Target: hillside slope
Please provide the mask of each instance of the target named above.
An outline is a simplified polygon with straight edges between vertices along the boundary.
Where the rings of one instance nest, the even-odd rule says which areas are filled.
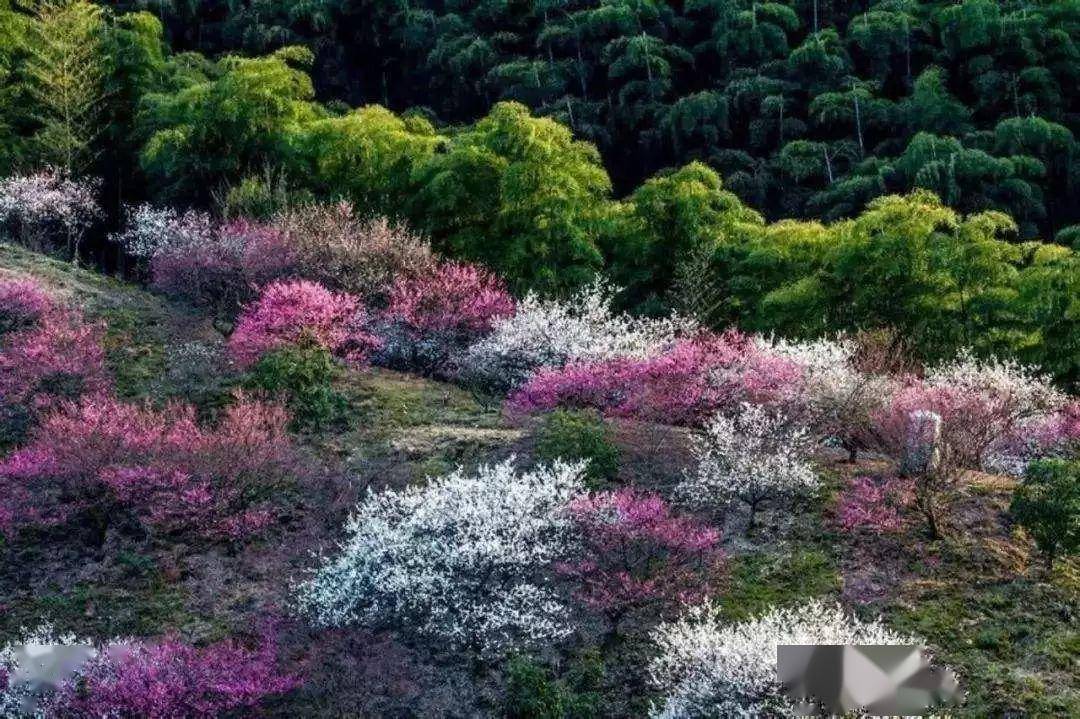
[[[292,587],[313,564],[311,553],[333,549],[348,511],[363,491],[418,482],[451,469],[516,456],[521,465],[532,463],[536,428],[532,421],[514,421],[455,386],[378,368],[343,372],[335,384],[348,404],[340,422],[296,436],[312,469],[285,522],[263,540],[241,546],[159,541],[132,532],[110,531],[99,548],[87,545],[71,532],[43,529],[0,548],[0,646],[21,628],[49,620],[59,628],[93,638],[179,636],[199,643],[247,631],[269,616],[283,617],[283,651],[288,662],[306,671],[306,686],[275,702],[269,711],[276,716],[493,716],[505,711],[506,677],[499,667],[477,675],[467,663],[401,641],[393,632],[317,631],[289,614]],[[853,534],[838,530],[833,514],[835,492],[848,478],[890,471],[887,461],[873,457],[851,464],[825,450],[816,459],[827,488],[794,512],[765,510],[760,529],[749,536],[732,529],[724,539],[727,562],[720,602],[725,619],[742,620],[770,607],[814,597],[840,602],[865,616],[880,614],[892,628],[924,637],[942,661],[958,670],[969,696],[963,717],[1080,715],[1080,565],[1062,562],[1050,576],[1040,572],[1033,546],[1004,518],[1014,482],[990,475],[970,475],[953,517],[954,537],[930,543],[918,522],[907,522],[896,535]],[[31,276],[107,328],[108,363],[121,397],[134,401],[192,400],[207,416],[219,411],[237,382],[226,377],[178,372],[178,348],[194,343],[218,348],[224,340],[205,315],[134,286],[8,245],[0,245],[0,278]],[[566,686],[603,696],[601,716],[641,716],[651,699],[645,674],[651,650],[644,625],[635,624],[620,643],[603,643],[591,629],[576,635],[562,661]],[[628,421],[610,425],[619,453],[616,481],[666,492],[688,464],[687,431]],[[575,667],[602,666],[586,684],[575,684]]]

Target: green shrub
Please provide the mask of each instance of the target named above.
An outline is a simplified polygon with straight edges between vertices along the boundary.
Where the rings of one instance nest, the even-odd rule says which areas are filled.
[[[620,453],[618,448],[613,444],[608,427],[597,414],[579,411],[557,410],[546,415],[537,436],[536,455],[539,460],[549,462],[556,459],[577,460],[588,460],[589,464],[586,474],[587,481],[596,485],[615,480],[618,472]]]
[[[284,396],[295,426],[316,429],[341,420],[346,406],[345,398],[333,389],[332,383],[337,373],[337,366],[329,352],[318,347],[288,347],[268,353],[257,362],[250,371],[245,382],[246,388],[264,391],[274,395]]]
[[[603,674],[603,666],[598,654],[588,652],[573,663],[563,678],[555,678],[549,669],[527,657],[517,656],[510,659],[507,666],[507,683],[504,704],[504,716],[510,719],[589,719],[599,715],[599,697],[595,688]]]
[[[1043,460],[1031,463],[1022,483],[1015,492],[1010,510],[1017,522],[1031,534],[1040,550],[1044,552],[1048,565],[1052,565],[1056,557],[1075,553],[1080,547],[1080,462],[1060,460]]]

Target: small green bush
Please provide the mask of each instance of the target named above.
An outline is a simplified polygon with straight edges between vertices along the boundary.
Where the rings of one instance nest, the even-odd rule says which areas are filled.
[[[618,473],[620,454],[618,447],[612,442],[608,427],[597,414],[579,411],[557,410],[546,415],[537,435],[536,454],[539,460],[549,462],[557,459],[576,460],[588,460],[589,464],[586,474],[586,480],[592,484],[601,484],[615,480]]]
[[[1052,565],[1055,558],[1075,553],[1080,547],[1080,461],[1055,460],[1035,461],[1029,465],[1025,478],[1014,494],[1010,510],[1017,522],[1031,534],[1040,550],[1045,554],[1048,565]]]
[[[333,389],[332,383],[337,373],[337,366],[333,358],[325,349],[314,347],[288,347],[268,353],[253,366],[245,381],[245,387],[284,397],[296,427],[319,429],[342,419],[346,406],[345,399]]]
[[[564,677],[556,679],[548,668],[527,657],[517,656],[510,659],[507,666],[507,681],[503,715],[509,719],[590,719],[599,715],[600,698],[595,688],[603,674],[603,666],[598,654],[586,653],[572,664]]]

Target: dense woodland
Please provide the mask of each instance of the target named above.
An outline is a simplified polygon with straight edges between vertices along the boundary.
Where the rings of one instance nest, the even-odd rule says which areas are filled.
[[[206,719],[237,716],[510,717],[517,719],[784,717],[795,711],[776,679],[777,644],[920,644],[961,679],[960,716],[1076,716],[1080,706],[1080,0],[920,2],[689,0],[208,0],[0,0],[0,717]],[[49,692],[24,681],[19,646],[92,647],[92,655]]]

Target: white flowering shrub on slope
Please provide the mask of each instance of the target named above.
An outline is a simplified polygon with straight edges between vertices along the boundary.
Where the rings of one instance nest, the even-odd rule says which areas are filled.
[[[793,716],[794,708],[784,696],[777,680],[777,646],[808,644],[858,644],[881,645],[918,644],[915,640],[895,633],[876,621],[864,622],[847,614],[842,608],[813,600],[796,607],[775,609],[755,619],[732,625],[721,623],[715,608],[708,604],[691,609],[684,618],[658,626],[652,636],[660,651],[650,667],[652,681],[664,696],[653,708],[652,716],[658,719],[751,718]]]
[[[706,509],[720,509],[736,498],[746,502],[750,509],[750,529],[754,526],[755,514],[761,502],[819,487],[819,479],[809,461],[813,445],[811,433],[797,420],[778,409],[743,403],[735,416],[716,415],[706,426],[692,446],[696,467],[686,474],[676,491],[691,504]]]
[[[323,626],[359,625],[392,627],[449,648],[472,651],[484,656],[498,656],[512,648],[550,642],[569,634],[564,607],[544,581],[544,571],[554,561],[565,557],[572,541],[568,501],[583,490],[584,464],[559,463],[525,472],[515,471],[512,460],[469,473],[461,470],[431,481],[425,486],[371,493],[362,501],[346,526],[348,536],[338,555],[325,561],[299,590],[299,607]]]
[[[570,362],[583,361],[599,361],[623,357],[643,359],[659,354],[680,336],[691,333],[696,327],[693,321],[675,316],[659,319],[617,314],[611,308],[615,290],[599,279],[566,300],[542,299],[531,292],[520,302],[514,315],[496,323],[492,333],[472,345],[457,361],[460,380],[486,392],[502,393],[521,385],[539,367],[560,367]]]

